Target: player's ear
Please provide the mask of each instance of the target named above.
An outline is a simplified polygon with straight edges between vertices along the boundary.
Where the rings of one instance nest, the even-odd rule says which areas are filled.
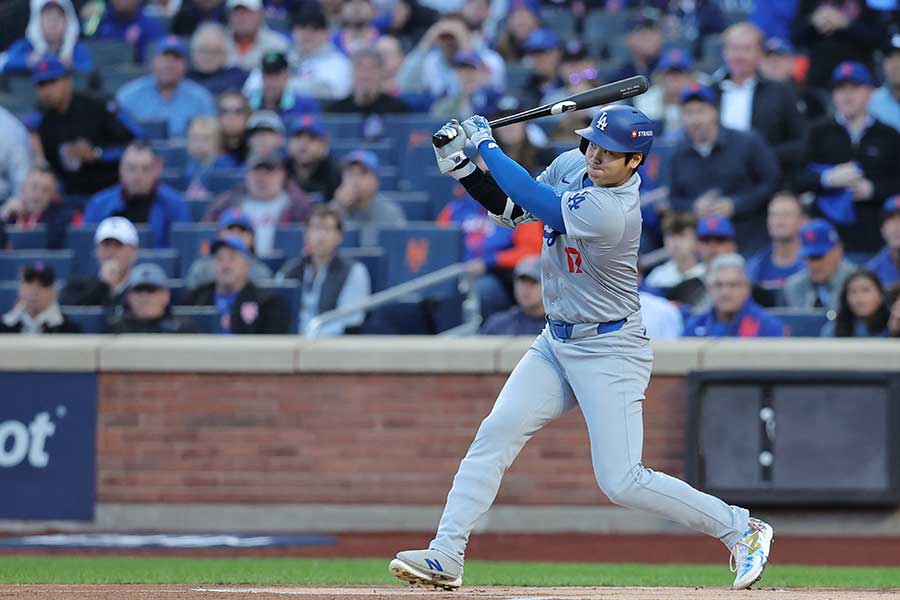
[[[630,154],[627,166],[633,170],[636,171],[643,161],[644,154],[639,152]]]

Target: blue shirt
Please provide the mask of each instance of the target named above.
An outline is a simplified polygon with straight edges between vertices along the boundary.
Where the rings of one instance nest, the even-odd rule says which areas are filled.
[[[231,334],[231,309],[239,293],[235,292],[228,294],[222,294],[218,292],[214,292],[214,302],[220,316],[219,324],[220,332],[224,334]]]
[[[751,299],[748,299],[732,320],[727,323],[719,321],[714,308],[691,317],[685,326],[683,336],[688,337],[784,337],[784,325],[780,319],[771,315]]]
[[[875,91],[870,99],[869,108],[870,114],[880,121],[900,131],[900,99],[894,96],[889,87],[885,85]]]
[[[160,95],[153,75],[147,75],[122,86],[116,96],[117,102],[138,121],[165,120],[168,124],[168,137],[184,137],[191,119],[198,116],[215,116],[216,112],[215,100],[203,86],[186,79],[180,82],[175,94],[170,99],[163,99]]]
[[[84,26],[84,37],[93,37],[99,39],[109,39],[125,41],[134,46],[134,61],[143,64],[147,49],[151,44],[165,35],[165,30],[158,19],[147,14],[143,8],[139,9],[130,19],[124,20],[113,9],[108,2],[96,28],[92,33],[90,22]]]
[[[887,289],[892,287],[900,282],[900,267],[892,258],[888,247],[886,245],[881,251],[866,264],[866,267],[876,273],[884,288]]]
[[[157,188],[156,195],[151,206],[148,218],[148,222],[153,233],[154,248],[169,248],[169,233],[172,224],[176,222],[191,222],[190,210],[178,191],[161,183]],[[97,192],[88,202],[84,211],[84,221],[88,223],[97,223],[110,216],[120,214],[124,207],[121,184]]]
[[[22,38],[13,43],[4,54],[5,60],[2,64],[2,72],[14,74],[30,74],[32,69],[27,60],[34,50],[33,44],[26,38]],[[85,44],[77,42],[73,48],[71,68],[77,72],[90,73],[94,68],[90,51]]]
[[[787,279],[792,275],[804,269],[805,265],[803,260],[798,256],[794,263],[784,267],[775,264],[773,260],[772,246],[754,256],[748,261],[746,269],[748,276],[752,282],[768,289],[779,289],[783,287]]]

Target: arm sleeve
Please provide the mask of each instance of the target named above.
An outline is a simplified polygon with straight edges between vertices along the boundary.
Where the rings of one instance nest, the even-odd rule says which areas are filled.
[[[531,213],[558,232],[567,233],[560,202],[561,193],[548,185],[537,181],[522,167],[505,155],[495,142],[482,142],[479,147],[479,151],[499,186],[514,203]]]
[[[506,206],[507,196],[496,182],[491,174],[482,171],[476,167],[474,172],[463,178],[460,181],[470,195],[490,212],[494,214],[502,214]]]
[[[594,187],[574,192],[565,192],[562,196],[560,207],[567,234],[572,237],[590,239],[597,243],[598,252],[609,251],[621,241],[625,228],[625,213],[618,199],[612,196],[613,192]]]

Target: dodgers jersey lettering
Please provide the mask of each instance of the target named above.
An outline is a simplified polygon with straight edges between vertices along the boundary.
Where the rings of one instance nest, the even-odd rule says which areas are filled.
[[[639,310],[637,263],[641,231],[641,217],[639,196],[640,178],[636,173],[623,185],[615,188],[594,187],[588,180],[585,188],[586,166],[584,156],[577,148],[559,155],[537,180],[555,188],[559,193],[567,234],[560,234],[545,225],[541,264],[544,307],[549,317],[571,323],[596,323],[614,321],[627,317]]]

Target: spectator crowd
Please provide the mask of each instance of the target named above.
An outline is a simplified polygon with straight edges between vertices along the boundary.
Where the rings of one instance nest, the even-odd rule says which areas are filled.
[[[474,309],[485,335],[537,334],[544,326],[539,263],[544,228],[539,222],[504,230],[454,181],[441,179],[431,159],[430,135],[444,120],[481,114],[494,119],[637,73],[649,77],[651,88],[631,102],[655,121],[654,147],[641,168],[644,227],[639,265],[644,322],[651,337],[820,335],[827,337],[900,337],[900,2],[864,0],[701,0],[29,0],[6,8],[0,40],[0,268],[0,332],[21,332],[308,333],[320,314],[357,306],[373,293],[451,263],[462,262],[477,311],[466,300],[465,287],[427,291],[419,302],[400,304],[401,319],[387,309],[346,311],[316,330],[319,335],[376,332],[439,331],[456,325]],[[579,145],[573,131],[591,121],[596,108],[497,129],[497,142],[535,176],[561,152]],[[89,324],[76,307],[97,307]]]

